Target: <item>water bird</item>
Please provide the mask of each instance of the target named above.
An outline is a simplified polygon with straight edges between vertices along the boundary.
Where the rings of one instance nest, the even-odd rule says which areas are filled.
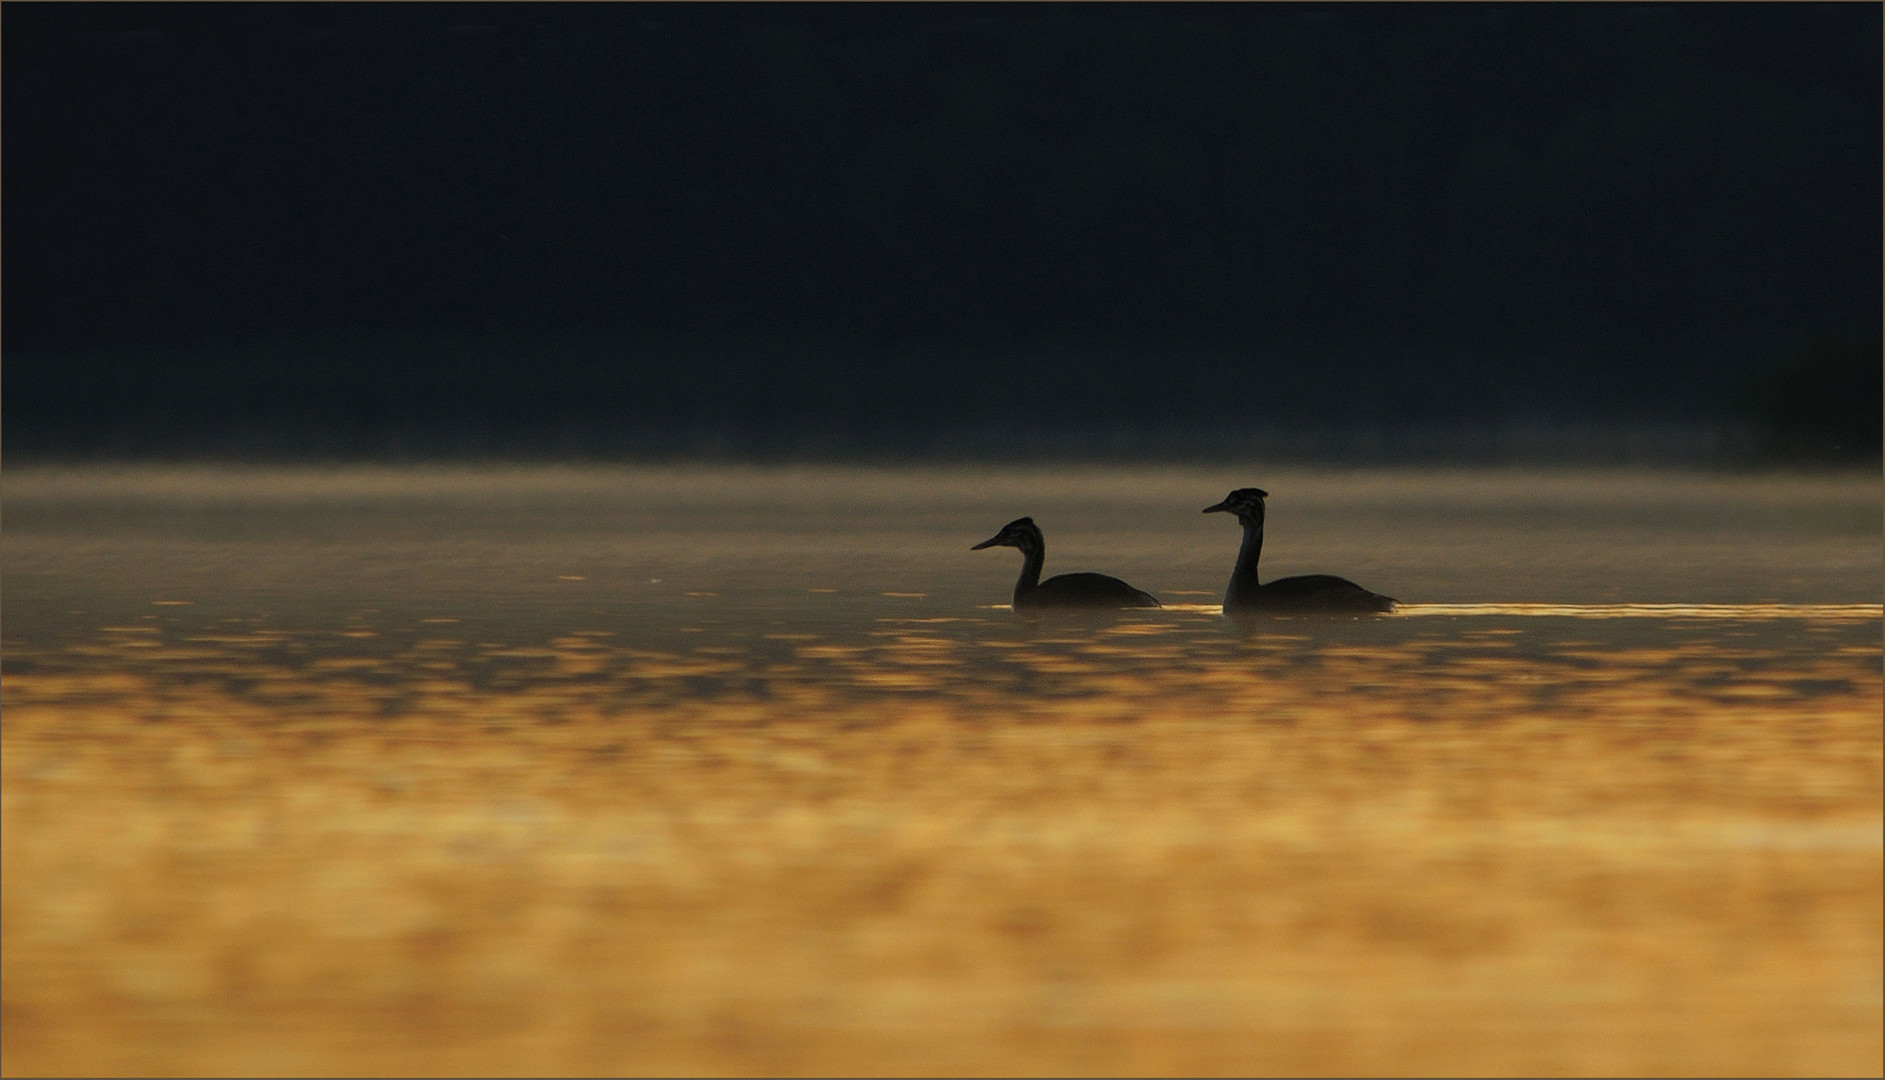
[[[1023,568],[1015,586],[1012,604],[1016,610],[1044,608],[1154,608],[1162,606],[1157,598],[1114,577],[1088,572],[1061,574],[1044,581],[1040,580],[1045,551],[1043,533],[1030,517],[1022,517],[1006,525],[993,537],[969,549],[979,550],[995,546],[1010,546],[1020,549],[1024,557]]]
[[[1243,542],[1224,599],[1223,608],[1226,613],[1275,612],[1378,613],[1392,611],[1399,601],[1370,591],[1346,579],[1323,574],[1288,577],[1265,584],[1258,583],[1258,563],[1262,546],[1267,492],[1257,488],[1234,489],[1223,501],[1204,509],[1204,513],[1227,512],[1235,514],[1244,528]]]

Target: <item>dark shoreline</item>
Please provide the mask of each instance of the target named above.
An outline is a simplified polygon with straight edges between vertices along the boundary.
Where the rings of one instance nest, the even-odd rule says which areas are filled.
[[[492,438],[480,432],[423,431],[341,438],[329,433],[277,429],[217,432],[217,437],[158,444],[42,444],[7,449],[3,460],[11,467],[146,464],[294,465],[299,464],[727,464],[782,465],[1200,464],[1258,462],[1266,466],[1317,465],[1368,467],[1658,467],[1724,471],[1879,472],[1878,458],[1763,453],[1756,432],[1744,425],[1519,422],[1484,426],[1397,425],[1251,430],[1179,429],[1020,431],[998,427],[921,433],[802,430],[759,432],[711,428],[655,429],[609,433],[573,430],[558,438]]]

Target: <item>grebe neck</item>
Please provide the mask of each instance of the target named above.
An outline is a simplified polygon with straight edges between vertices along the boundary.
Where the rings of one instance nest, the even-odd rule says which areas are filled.
[[[1263,523],[1245,518],[1242,522],[1243,540],[1227,592],[1227,602],[1234,602],[1233,598],[1237,598],[1255,594],[1259,587],[1258,567],[1263,541]]]
[[[1031,592],[1038,586],[1044,564],[1044,541],[1038,538],[1033,538],[1033,542],[1022,548],[1024,563],[1014,590],[1013,599],[1018,603],[1027,593]]]

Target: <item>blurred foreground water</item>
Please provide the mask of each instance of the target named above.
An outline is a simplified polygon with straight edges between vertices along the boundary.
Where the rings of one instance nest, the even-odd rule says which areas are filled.
[[[1881,489],[1877,476],[1747,476],[1658,472],[740,468],[232,469],[13,468],[4,476],[3,971],[6,1073],[1878,1073],[1881,1068]],[[1235,525],[1199,509],[1248,484],[1272,491],[1266,575],[1336,572],[1408,603],[1389,618],[1227,622],[1215,608],[1239,540]],[[1019,557],[967,548],[1025,513],[1047,532],[1047,573],[1100,569],[1162,596],[1163,611],[1025,621],[1005,608]]]

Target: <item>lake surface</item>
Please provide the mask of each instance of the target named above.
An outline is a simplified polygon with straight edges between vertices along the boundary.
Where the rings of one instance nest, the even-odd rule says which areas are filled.
[[[1881,484],[1876,476],[1549,471],[624,467],[495,468],[14,468],[4,475],[3,827],[6,1072],[962,1073],[1872,1073],[1881,1071]],[[1390,617],[1227,621],[1216,607],[1240,538],[1234,522],[1199,509],[1251,484],[1271,491],[1265,575],[1336,572],[1406,604]],[[1019,554],[968,548],[1024,514],[1046,531],[1048,573],[1099,569],[1161,596],[1163,610],[1028,620],[1007,609]]]

